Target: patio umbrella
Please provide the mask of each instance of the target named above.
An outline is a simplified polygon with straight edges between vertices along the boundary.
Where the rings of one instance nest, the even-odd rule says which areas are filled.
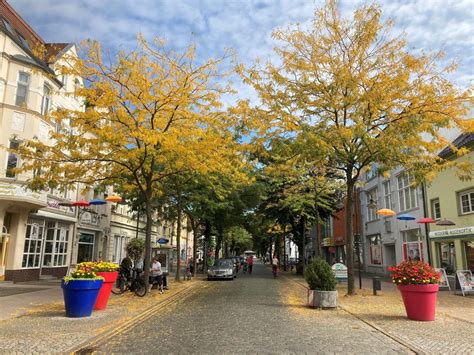
[[[422,218],[417,220],[416,223],[427,224],[431,223],[435,223],[436,221],[433,219],[429,217],[424,217]]]
[[[113,196],[109,196],[104,199],[108,202],[117,203],[122,201],[122,198],[120,196],[116,195],[111,195]]]
[[[397,215],[396,219],[401,220],[407,221],[411,220],[415,220],[416,218],[413,216],[409,214],[399,214],[401,215]]]
[[[73,203],[73,206],[81,207],[85,207],[90,205],[91,204],[87,201],[81,200],[79,201],[77,201]]]
[[[378,210],[377,209],[376,214],[383,216],[395,216],[396,214],[396,212],[390,209],[383,208],[383,209]]]
[[[94,199],[90,201],[89,200],[90,205],[104,205],[108,202],[102,199]]]
[[[75,205],[71,202],[59,202],[58,205],[61,206],[69,207],[73,207]]]
[[[441,226],[452,226],[456,225],[455,223],[449,220],[445,219],[444,219],[442,220],[441,220],[437,222],[436,221],[436,225]]]

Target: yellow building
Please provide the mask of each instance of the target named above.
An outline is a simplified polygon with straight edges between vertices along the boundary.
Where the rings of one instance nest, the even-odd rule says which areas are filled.
[[[427,188],[427,201],[430,215],[440,225],[431,224],[429,234],[433,266],[441,268],[445,268],[448,274],[453,274],[457,270],[474,270],[474,180],[462,181],[456,174],[456,168],[450,168],[440,173]],[[468,161],[474,165],[474,133],[460,135],[453,143],[457,147],[467,147],[471,151],[466,155],[458,158],[449,147],[440,153],[440,157]],[[446,221],[454,222],[452,225],[447,225]]]

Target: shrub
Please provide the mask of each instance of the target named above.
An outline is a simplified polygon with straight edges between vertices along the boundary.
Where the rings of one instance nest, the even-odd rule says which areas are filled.
[[[335,276],[329,264],[325,261],[321,259],[314,259],[307,267],[305,271],[304,276],[311,290],[326,291],[334,291],[337,283]]]

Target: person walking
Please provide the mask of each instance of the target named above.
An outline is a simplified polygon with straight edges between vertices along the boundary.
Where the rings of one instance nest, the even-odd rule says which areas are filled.
[[[249,255],[247,258],[248,272],[250,274],[252,273],[253,265],[253,255]]]
[[[278,263],[279,263],[278,259],[275,254],[272,260],[272,272],[274,277],[276,277],[278,274]]]
[[[150,270],[151,274],[151,281],[149,285],[149,289],[148,292],[151,292],[151,289],[155,281],[156,283],[157,281],[158,287],[160,290],[160,294],[163,294],[163,273],[161,267],[161,263],[154,257],[152,260],[152,265]]]

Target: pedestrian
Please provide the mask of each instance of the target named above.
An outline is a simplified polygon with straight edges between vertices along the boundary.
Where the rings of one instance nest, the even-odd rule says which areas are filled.
[[[151,281],[150,283],[148,292],[151,292],[151,288],[156,281],[160,290],[160,294],[163,294],[163,273],[161,267],[161,263],[154,257],[152,260],[152,265],[150,270],[151,274]]]
[[[247,259],[248,271],[249,275],[250,274],[252,273],[253,265],[253,255],[249,255]]]
[[[132,266],[132,262],[131,258],[127,255],[121,262],[120,267],[120,271],[123,275],[127,276],[126,277],[128,281],[131,277]]]

